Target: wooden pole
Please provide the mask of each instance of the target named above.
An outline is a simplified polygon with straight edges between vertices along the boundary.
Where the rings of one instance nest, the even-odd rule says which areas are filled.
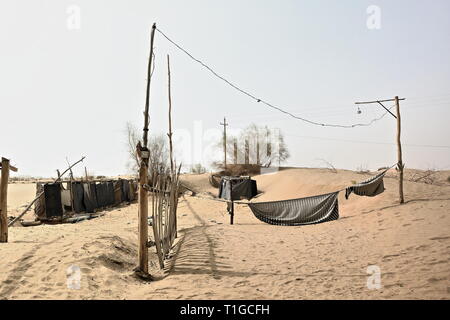
[[[0,195],[0,242],[4,243],[8,242],[8,238],[7,205],[7,194],[9,175],[10,166],[9,165],[9,160],[5,158],[2,158],[1,161],[2,166],[1,167]]]
[[[170,63],[170,59],[168,54],[167,57],[168,77],[168,90],[169,110],[169,131],[168,135],[169,139],[170,158],[171,170],[171,174],[173,178],[174,172],[173,151],[172,138],[172,124],[171,111],[172,107],[171,98],[171,82]]]
[[[400,110],[399,99],[397,95],[395,98],[396,107],[397,129],[397,137],[398,159],[399,181],[399,198],[400,204],[403,204],[404,202],[403,184],[404,166],[402,159],[401,133],[401,119]]]
[[[232,190],[233,192],[232,183],[230,179],[230,196],[231,200],[230,215],[230,225],[233,225],[234,221],[234,207],[233,194]]]
[[[224,169],[226,169],[227,165],[226,158],[227,160],[226,147],[227,142],[226,133],[226,128],[228,125],[226,121],[226,119],[224,116],[224,122],[219,124],[222,125],[223,125],[224,130],[223,133],[223,140],[224,158]]]
[[[153,55],[154,34],[157,25],[154,23],[151,30],[150,49],[150,53],[147,72],[147,79],[146,96],[144,116],[143,141],[143,147],[139,142],[137,146],[137,152],[141,161],[140,160],[139,177],[139,201],[138,217],[139,215],[138,226],[139,239],[138,250],[138,271],[144,276],[148,276],[148,194],[144,187],[144,186],[148,184],[148,175],[149,155],[148,144],[149,110],[150,92],[151,74]]]

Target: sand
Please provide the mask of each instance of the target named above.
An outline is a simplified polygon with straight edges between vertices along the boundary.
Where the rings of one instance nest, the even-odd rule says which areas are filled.
[[[46,225],[10,228],[10,243],[0,245],[0,299],[434,299],[450,299],[450,186],[447,182],[448,172],[440,172],[439,185],[405,182],[405,205],[398,205],[398,186],[395,178],[385,178],[386,192],[374,198],[352,196],[347,200],[340,194],[340,220],[316,225],[290,227],[269,225],[257,220],[246,205],[236,205],[235,225],[230,225],[225,203],[186,196],[179,200],[179,230],[177,242],[164,270],[158,270],[154,246],[150,250],[150,269],[156,281],[144,282],[134,277],[133,272],[137,259],[137,204],[106,211],[104,216],[75,224]],[[279,200],[330,192],[370,176],[342,170],[334,174],[325,169],[290,169],[275,174],[256,177],[261,194],[254,201]],[[34,197],[34,185],[18,184],[10,185],[9,214],[13,214]],[[207,184],[207,175],[185,175],[183,180],[205,197],[218,191]],[[381,272],[381,289],[367,289],[367,267],[377,265]],[[66,271],[71,265],[81,268],[81,289],[68,289]]]

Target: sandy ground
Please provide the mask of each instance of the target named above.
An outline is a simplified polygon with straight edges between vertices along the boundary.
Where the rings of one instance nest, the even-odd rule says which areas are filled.
[[[360,197],[353,194],[346,201],[342,193],[339,197],[340,220],[314,225],[294,227],[268,225],[256,219],[246,205],[237,205],[234,225],[230,225],[225,203],[185,196],[179,203],[179,232],[173,255],[162,272],[157,269],[155,248],[150,248],[150,269],[156,279],[152,282],[144,282],[134,277],[132,272],[137,260],[137,205],[124,206],[105,212],[105,216],[75,224],[46,225],[10,228],[10,243],[0,245],[0,299],[399,299],[450,299],[450,185],[445,181],[450,172],[441,172],[441,185],[405,182],[406,203],[400,206],[397,202],[398,192],[397,180],[385,177],[386,192],[374,198]],[[349,171],[330,172],[325,169],[291,169],[274,174],[256,177],[261,194],[254,201],[277,200],[318,194],[333,191],[369,177]],[[10,184],[9,213],[14,215],[34,197],[34,185]],[[209,186],[206,175],[184,176],[184,181],[201,192],[201,197],[218,191]],[[66,270],[73,265],[81,268],[81,289],[68,289]],[[381,289],[367,289],[368,276],[367,267],[377,265],[381,271]]]

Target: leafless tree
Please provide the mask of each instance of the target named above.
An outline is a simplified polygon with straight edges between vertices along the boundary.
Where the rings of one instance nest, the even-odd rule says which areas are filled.
[[[149,173],[150,179],[160,174],[167,173],[169,166],[169,153],[167,139],[165,135],[162,134],[158,135],[150,135],[148,143],[148,148],[150,153],[149,166]],[[129,156],[129,167],[133,172],[137,172],[139,165],[139,158],[136,152],[136,147],[140,139],[140,132],[134,125],[127,121],[126,127],[127,145],[127,149]]]
[[[243,130],[237,136],[229,135],[227,137],[227,158],[229,159],[229,163],[234,163],[235,155],[235,144],[236,146],[237,155],[238,163],[242,164],[242,159],[245,159],[245,141],[248,141],[250,163],[265,166],[269,166],[272,164],[279,164],[286,161],[290,155],[281,130],[277,130],[271,129],[267,126],[259,126],[255,124],[251,124]],[[223,140],[221,139],[217,146],[221,148],[223,147]]]

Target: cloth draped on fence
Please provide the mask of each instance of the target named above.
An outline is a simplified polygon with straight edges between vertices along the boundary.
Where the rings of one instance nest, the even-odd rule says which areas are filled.
[[[339,190],[338,192],[303,198],[278,201],[262,202],[248,203],[248,205],[256,217],[260,220],[267,223],[277,225],[288,225],[292,226],[318,223],[328,221],[337,220],[339,216],[338,201]]]
[[[346,188],[345,193],[345,197],[347,200],[352,192],[356,194],[356,195],[373,197],[385,191],[383,178],[388,170],[387,168],[386,170],[377,175],[357,184]]]
[[[225,176],[221,178],[219,189],[219,197],[227,200],[253,199],[252,198],[257,195],[257,188],[256,181],[251,179],[248,177],[237,177]]]

